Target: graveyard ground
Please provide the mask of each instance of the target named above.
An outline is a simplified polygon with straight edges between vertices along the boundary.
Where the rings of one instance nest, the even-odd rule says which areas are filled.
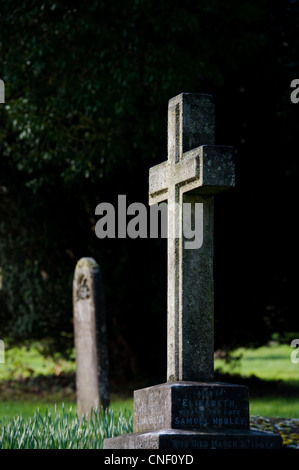
[[[269,345],[255,349],[240,349],[230,354],[231,361],[227,361],[223,352],[217,350],[215,363],[216,379],[222,381],[247,385],[250,391],[250,404],[251,426],[256,429],[267,430],[281,434],[286,445],[299,446],[299,409],[298,405],[299,389],[299,364],[291,362],[290,355],[293,348],[273,342]],[[48,408],[53,411],[56,403],[60,409],[63,402],[67,410],[71,406],[75,410],[75,363],[73,351],[67,359],[60,355],[44,357],[41,353],[41,347],[38,341],[19,348],[9,347],[5,352],[5,363],[0,365],[0,422],[3,417],[6,421],[21,414],[25,418],[33,416],[38,407],[42,413]],[[111,403],[115,413],[124,408],[133,411],[132,394],[134,389],[149,385],[154,385],[155,382],[148,383],[144,382],[124,383],[121,387],[112,379],[111,384]]]

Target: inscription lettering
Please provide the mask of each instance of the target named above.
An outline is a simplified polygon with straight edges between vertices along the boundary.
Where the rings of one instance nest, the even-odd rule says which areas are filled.
[[[206,389],[197,391],[192,397],[183,396],[178,399],[181,406],[176,412],[175,421],[175,426],[206,427],[214,425],[228,427],[236,427],[240,426],[248,428],[249,422],[248,406],[242,398],[227,398],[223,388],[215,389],[210,390]]]
[[[204,399],[198,400],[186,399],[186,398],[182,400],[182,404],[184,408],[196,408],[203,409],[204,407],[208,407],[233,408],[237,408],[237,405],[234,400],[218,399],[219,400],[211,399]]]
[[[211,424],[218,426],[223,426],[221,425],[229,426],[229,425],[233,426],[237,426],[239,425],[244,426],[248,424],[248,420],[246,418],[232,417],[227,417],[223,418],[219,417],[213,417],[212,421],[211,421],[204,417],[180,417],[176,416],[175,419],[175,425],[184,425],[203,426],[207,427]]]
[[[208,426],[209,424],[208,420],[206,418],[198,417],[190,417],[184,418],[176,417],[175,420],[175,424],[178,425],[191,425]]]
[[[218,388],[220,389],[214,389],[210,390],[206,389],[200,390],[197,392],[197,397],[199,398],[203,398],[220,397],[222,396],[224,392],[223,388]]]
[[[138,420],[139,421],[139,425],[159,425],[163,426],[164,420],[164,416],[154,416],[150,415],[152,416],[143,417]]]
[[[221,424],[229,425],[227,424],[234,425],[243,425],[247,424],[248,421],[244,418],[237,418],[239,417],[233,418],[228,418],[214,417],[213,420],[213,424],[216,425],[223,425]]]
[[[192,448],[195,449],[236,449],[270,449],[276,446],[274,443],[267,439],[260,439],[255,440],[243,439],[213,439],[213,438],[209,440],[205,439],[201,439],[179,440],[177,439],[173,441],[173,449],[188,449]]]

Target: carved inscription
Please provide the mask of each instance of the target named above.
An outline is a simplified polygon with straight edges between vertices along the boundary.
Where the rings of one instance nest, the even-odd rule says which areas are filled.
[[[154,427],[155,429],[162,428],[163,428],[164,424],[165,416],[165,408],[162,406],[160,406],[152,404],[147,404],[143,405],[143,415],[139,417],[138,421],[138,425],[143,428],[146,427]]]
[[[249,420],[244,417],[240,416],[240,410],[235,400],[207,398],[195,399],[183,398],[181,401],[181,408],[178,410],[178,414],[175,418],[175,425],[182,425],[188,424],[193,425],[201,425],[205,426],[214,425],[218,426],[227,425],[238,426],[240,425],[245,427]],[[208,413],[209,419],[206,416]]]
[[[159,393],[146,394],[139,396],[135,391],[134,403],[134,407],[135,411],[134,416],[134,431],[139,432],[146,429],[158,429],[168,427],[166,421],[169,414],[169,410],[167,407],[167,400],[158,400]]]
[[[135,412],[134,415],[134,431],[137,432],[170,428],[177,429],[199,430],[224,429],[249,429],[249,410],[246,387],[230,386],[193,386],[172,385],[168,384],[155,387],[145,391],[140,391],[135,394],[134,403]]]
[[[79,284],[78,287],[76,295],[76,299],[77,301],[81,300],[85,300],[90,298],[90,289],[88,285],[88,281],[86,277],[84,276],[82,276],[79,281],[78,284]]]
[[[215,438],[207,439],[193,439],[185,440],[173,439],[173,448],[176,449],[269,449],[277,447],[277,442],[270,439],[248,439],[240,437],[242,438],[220,439]]]
[[[186,395],[178,396],[177,401],[178,405],[175,410],[174,421],[175,428],[183,428],[188,427],[192,428],[229,427],[235,427],[248,428],[249,420],[248,405],[244,403],[244,399],[232,398],[228,398],[223,387],[204,389],[199,390],[190,397]]]

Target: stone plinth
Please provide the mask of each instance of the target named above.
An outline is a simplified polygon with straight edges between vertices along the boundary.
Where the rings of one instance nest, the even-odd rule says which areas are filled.
[[[177,450],[214,449],[277,449],[281,447],[281,436],[272,434],[247,430],[232,430],[208,432],[189,431],[185,430],[170,429],[168,430],[153,431],[146,433],[134,433],[105,440],[104,445],[104,449],[162,449]]]
[[[206,383],[182,382],[168,383],[134,391],[134,432],[144,432],[165,429],[197,430],[204,431],[208,429],[218,430],[229,429],[249,429],[248,391],[247,387],[215,382]]]
[[[180,382],[162,384],[134,391],[134,432],[126,435],[104,440],[104,449],[272,449],[281,447],[282,441],[280,436],[270,433],[257,432],[249,430],[249,406],[248,387],[218,382]]]

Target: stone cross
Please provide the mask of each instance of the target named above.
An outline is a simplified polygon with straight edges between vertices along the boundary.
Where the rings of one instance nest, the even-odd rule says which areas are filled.
[[[104,291],[100,269],[94,258],[81,258],[76,265],[73,283],[74,330],[75,340],[76,362],[76,385],[78,416],[89,415],[91,408],[98,409],[102,406],[106,408],[109,404],[108,367],[107,339]]]
[[[167,382],[213,380],[214,374],[214,299],[213,258],[214,194],[234,186],[235,181],[233,147],[214,146],[214,106],[212,96],[208,95],[183,93],[169,100],[168,115],[168,160],[151,168],[149,175],[149,205],[168,200],[168,288],[167,341]],[[202,247],[195,249],[184,249],[183,216],[184,203],[191,203],[193,217],[195,212],[195,203],[201,203],[203,208]]]
[[[232,148],[214,146],[214,113],[212,97],[207,95],[191,94],[184,93],[170,100],[168,118],[168,160],[150,169],[149,184],[150,204],[168,200],[168,360],[167,383],[157,385],[134,391],[134,432],[104,440],[104,449],[234,449],[281,448],[282,440],[278,435],[250,430],[248,389],[244,386],[213,381],[214,336],[213,331],[213,198],[215,193],[234,186],[234,162]],[[190,249],[190,242],[185,243],[192,233],[191,222],[185,231],[185,218],[186,203],[195,219],[195,233],[197,207],[202,209],[200,242]]]

